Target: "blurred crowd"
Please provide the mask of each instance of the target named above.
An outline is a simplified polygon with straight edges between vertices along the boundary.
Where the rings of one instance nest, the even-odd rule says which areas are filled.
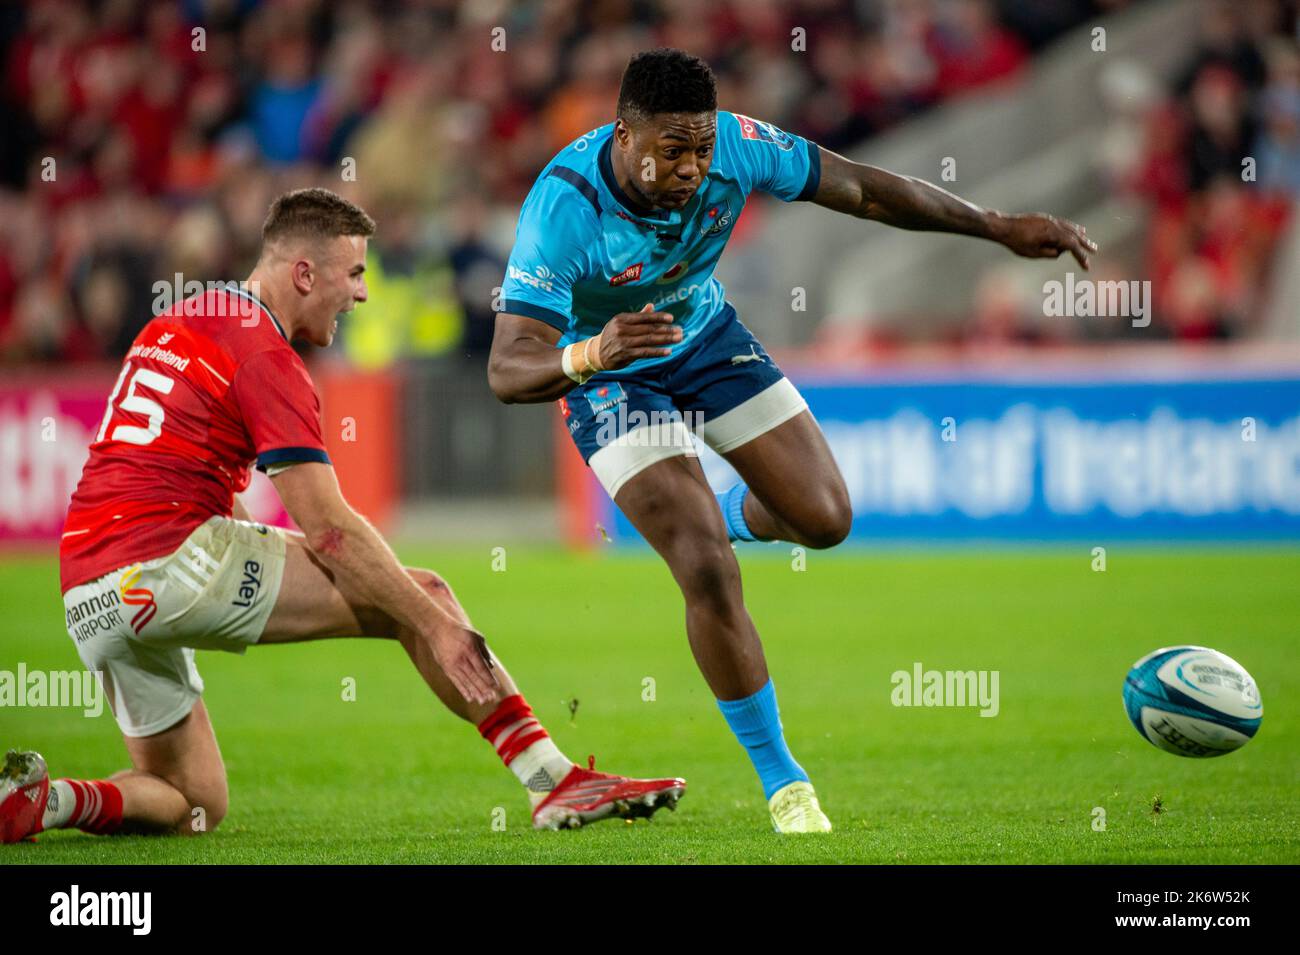
[[[1131,270],[1105,265],[1091,277],[1101,280],[1125,280],[1136,274],[1151,279],[1154,321],[1139,332],[1126,323],[1043,323],[1041,295],[1026,295],[1005,268],[991,271],[975,292],[975,317],[965,328],[966,339],[982,342],[1060,342],[1062,334],[1190,341],[1243,337],[1257,331],[1266,313],[1266,295],[1275,270],[1286,266],[1278,258],[1279,243],[1300,202],[1300,4],[1292,0],[1188,0],[1188,13],[1197,17],[1199,41],[1165,89],[1138,63],[1117,63],[1103,75],[1102,90],[1112,120],[1098,147],[1098,164],[1114,198],[1138,201],[1146,215]]]
[[[720,100],[841,150],[941,101],[998,83],[1015,83],[1035,49],[1089,18],[1125,5],[1127,0],[546,0],[529,4],[495,0],[178,0],[35,0],[0,6],[4,129],[0,137],[0,362],[87,361],[119,356],[155,308],[161,283],[239,278],[249,273],[269,199],[288,188],[322,184],[362,203],[380,224],[368,264],[372,304],[343,325],[344,352],[353,363],[372,368],[406,356],[482,356],[490,340],[494,288],[501,281],[517,208],[537,172],[561,145],[610,120],[622,67],[635,51],[659,45],[680,46],[707,59],[719,75]],[[1282,214],[1261,193],[1241,187],[1240,156],[1257,157],[1261,184],[1278,193],[1300,194],[1300,72],[1292,0],[1223,2],[1204,23],[1205,40],[1177,87],[1150,108],[1141,154],[1116,166],[1115,187],[1141,195],[1151,204],[1150,268],[1184,338],[1226,334],[1241,327]]]
[[[1277,0],[1211,3],[1205,7],[1199,48],[1184,67],[1170,96],[1158,99],[1148,114],[1145,143],[1137,164],[1126,171],[1118,185],[1139,195],[1152,209],[1145,253],[1145,272],[1152,277],[1156,305],[1171,336],[1181,339],[1223,338],[1247,332],[1259,316],[1277,241],[1300,194],[1300,24],[1296,3]]]

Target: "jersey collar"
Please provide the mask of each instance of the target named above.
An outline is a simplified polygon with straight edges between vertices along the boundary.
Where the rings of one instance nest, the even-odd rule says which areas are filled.
[[[269,307],[250,291],[239,283],[231,281],[226,287],[231,293],[247,299],[266,312],[280,335],[287,342],[288,338],[281,324]]]

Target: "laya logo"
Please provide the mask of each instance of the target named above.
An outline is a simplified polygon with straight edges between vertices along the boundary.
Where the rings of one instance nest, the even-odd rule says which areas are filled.
[[[724,204],[712,206],[704,215],[700,230],[701,236],[717,235],[727,230],[732,225],[733,215],[729,205]]]
[[[258,561],[248,560],[244,562],[243,577],[237,592],[237,599],[231,601],[232,606],[250,608],[260,589],[262,569]]]
[[[544,265],[537,266],[531,273],[509,264],[508,269],[508,277],[526,285],[546,291],[553,291],[553,273]]]
[[[620,383],[615,382],[600,385],[587,391],[586,397],[592,409],[593,414],[599,414],[615,407],[620,403],[626,401],[626,394]]]
[[[674,282],[678,280],[684,276],[690,264],[690,260],[683,260],[663,273],[660,278],[656,280],[656,284],[666,284]]]
[[[783,150],[790,150],[794,144],[794,137],[769,123],[739,114],[734,114],[740,125],[740,130],[742,138],[750,141],[770,143]]]
[[[137,634],[152,620],[158,610],[153,592],[146,588],[136,586],[141,576],[142,568],[137,564],[128,570],[119,581],[119,589],[123,604],[139,607],[131,621],[132,627]]]
[[[630,266],[617,275],[613,276],[608,283],[612,286],[617,286],[640,279],[643,270],[644,262],[639,262]]]
[[[158,337],[157,344],[160,345],[165,345],[174,337],[174,333],[166,333]]]
[[[567,419],[571,413],[567,400],[563,397],[558,399],[559,408],[561,412],[562,418]]]

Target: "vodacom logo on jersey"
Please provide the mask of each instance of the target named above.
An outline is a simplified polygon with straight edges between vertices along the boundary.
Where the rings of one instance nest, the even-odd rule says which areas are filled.
[[[146,588],[136,586],[141,576],[141,565],[135,565],[123,574],[119,582],[119,590],[124,604],[139,607],[132,619],[131,625],[138,635],[146,624],[153,618],[157,611],[157,606],[153,592]]]

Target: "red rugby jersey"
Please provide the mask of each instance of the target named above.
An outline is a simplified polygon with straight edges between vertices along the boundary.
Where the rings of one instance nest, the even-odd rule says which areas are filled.
[[[319,399],[306,369],[274,315],[250,292],[233,284],[185,300],[147,323],[129,350],[70,505],[61,544],[61,584],[64,591],[126,565],[173,553],[196,527],[213,515],[230,516],[235,494],[248,486],[254,461],[259,469],[282,462],[329,462],[322,438]]]

